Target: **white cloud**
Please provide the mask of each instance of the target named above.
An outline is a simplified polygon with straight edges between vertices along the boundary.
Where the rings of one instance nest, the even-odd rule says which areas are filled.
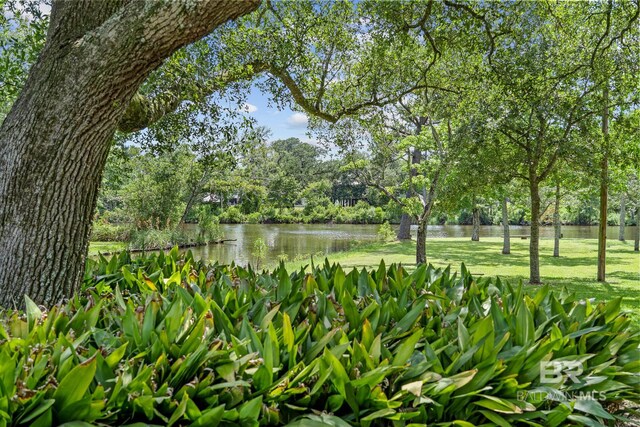
[[[44,14],[49,15],[50,15],[51,10],[51,6],[50,4],[42,3],[39,6],[40,11]]]
[[[34,16],[24,3],[16,3],[14,7],[18,11],[22,18],[30,22],[34,20]],[[46,2],[42,0],[38,2],[37,7],[41,15],[45,16],[49,16],[51,13],[51,5]],[[3,15],[5,19],[10,20],[15,19],[15,13],[6,6],[3,10]]]
[[[298,112],[294,112],[287,120],[288,124],[292,127],[306,127],[308,122],[308,117],[306,114]]]
[[[258,107],[252,104],[248,103],[244,103],[242,107],[239,109],[243,112],[249,113],[250,114],[257,111],[258,109]]]

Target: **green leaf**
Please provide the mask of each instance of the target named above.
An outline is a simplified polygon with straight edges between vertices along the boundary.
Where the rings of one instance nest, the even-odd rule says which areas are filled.
[[[323,414],[321,415],[307,415],[292,422],[286,425],[289,427],[324,427],[328,426],[337,427],[351,427],[351,425],[340,418],[332,415]]]
[[[222,405],[209,409],[204,410],[201,416],[191,424],[191,427],[215,427],[221,423],[223,417],[225,405]]]
[[[372,421],[378,419],[387,417],[387,416],[395,414],[397,412],[393,409],[389,408],[385,408],[374,412],[366,416],[361,419],[363,421]]]
[[[25,300],[27,318],[28,330],[32,330],[34,326],[42,317],[42,312],[36,304],[26,295],[24,296]]]
[[[401,342],[401,343],[395,352],[395,355],[391,365],[396,366],[404,365],[409,359],[415,350],[415,346],[418,342],[422,336],[423,332],[422,327],[413,333],[410,337]]]
[[[286,346],[290,354],[293,353],[293,350],[295,339],[294,333],[292,328],[290,319],[287,313],[283,313],[283,339]]]
[[[124,356],[127,347],[130,342],[126,342],[110,354],[104,359],[110,369],[114,369],[118,364]]]
[[[520,300],[516,317],[516,325],[515,336],[517,345],[524,346],[533,341],[535,333],[534,326],[533,317],[526,303]]]
[[[88,390],[93,380],[96,370],[96,358],[93,357],[73,368],[60,382],[52,397],[56,400],[55,408],[59,411],[82,399]]]
[[[472,403],[474,404],[492,410],[496,412],[507,414],[518,414],[522,413],[522,409],[513,403],[505,399],[499,398],[494,396],[480,395],[485,398]]]
[[[579,399],[575,401],[574,408],[576,410],[592,415],[605,419],[614,420],[614,417],[604,410],[602,406],[598,401],[591,399]]]
[[[501,416],[497,414],[494,412],[483,410],[478,411],[483,414],[488,420],[492,422],[496,425],[500,427],[511,427],[512,425]]]
[[[239,411],[239,416],[240,420],[257,420],[260,416],[262,405],[262,396],[259,396],[241,405]]]
[[[54,405],[56,399],[44,399],[38,407],[30,411],[26,417],[20,420],[20,424],[25,424],[33,420],[42,414]]]

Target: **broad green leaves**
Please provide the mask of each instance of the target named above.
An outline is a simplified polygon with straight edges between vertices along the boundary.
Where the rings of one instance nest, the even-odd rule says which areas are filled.
[[[569,294],[555,295],[544,288],[531,299],[518,288],[486,278],[475,280],[463,266],[461,277],[423,265],[411,273],[399,265],[346,272],[336,264],[290,274],[282,268],[260,274],[235,266],[209,266],[175,252],[133,259],[127,254],[90,263],[84,291],[66,304],[46,312],[28,303],[26,316],[4,312],[0,336],[0,425],[123,425],[133,418],[150,424],[208,426],[304,425],[405,426],[435,423],[446,425],[566,425],[567,419],[578,425],[596,425],[602,420],[618,419],[618,414],[606,412],[607,402],[636,398],[640,333],[620,311],[618,303],[584,305]],[[541,374],[542,364],[581,365],[576,380],[564,371],[547,382]],[[584,395],[597,396],[598,402],[578,398]]]

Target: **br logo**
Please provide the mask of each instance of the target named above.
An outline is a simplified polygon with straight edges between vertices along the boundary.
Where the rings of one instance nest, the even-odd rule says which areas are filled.
[[[582,374],[584,370],[582,362],[576,361],[542,361],[540,364],[540,383],[558,383],[565,375],[575,383],[580,383],[578,376]]]

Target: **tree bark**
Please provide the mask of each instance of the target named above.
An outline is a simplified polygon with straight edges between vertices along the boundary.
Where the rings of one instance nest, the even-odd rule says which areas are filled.
[[[556,185],[555,200],[555,205],[553,218],[554,232],[554,248],[553,257],[560,257],[560,241],[561,235],[560,208],[560,185],[558,182]]]
[[[634,243],[634,251],[638,252],[639,250],[640,252],[640,205],[639,203],[636,207],[636,227]]]
[[[428,219],[423,219],[418,221],[417,239],[416,250],[416,264],[426,263],[426,245],[427,223]]]
[[[474,196],[473,200],[472,217],[472,236],[471,241],[479,241],[480,223],[480,210],[476,203],[476,199]]]
[[[406,213],[403,213],[401,219],[397,235],[397,240],[409,240],[411,237],[410,231],[411,225],[412,220],[410,215]]]
[[[626,214],[626,196],[623,191],[621,195],[620,206],[619,229],[618,241],[625,241],[625,236]]]
[[[403,213],[397,235],[397,240],[407,240],[411,239],[411,235],[410,230],[412,221],[412,217],[408,213]],[[421,150],[413,149],[411,156],[411,165],[418,165],[421,161]],[[411,167],[410,172],[410,177],[413,177],[417,175],[417,170],[415,167]],[[409,188],[406,194],[407,198],[411,197],[414,193],[413,194],[413,189]],[[421,129],[419,126],[418,135]]]
[[[599,223],[598,246],[598,254],[597,281],[602,282],[606,281],[606,245],[607,233],[606,235],[607,219],[608,189],[608,167],[609,145],[609,107],[608,103],[609,93],[608,84],[606,84],[603,90],[603,102],[602,123],[603,145],[600,176],[600,210]]]
[[[426,243],[427,229],[434,201],[435,201],[437,190],[442,171],[439,167],[434,174],[432,182],[424,200],[425,202],[422,213],[417,219],[418,226],[416,252],[416,264],[426,263]]]
[[[510,254],[510,233],[508,213],[508,198],[506,197],[502,199],[502,214],[503,236],[503,245],[502,254]]]
[[[530,273],[529,284],[540,284],[539,247],[539,228],[540,206],[539,183],[538,183],[536,174],[531,174],[529,184],[530,189],[531,207],[530,243]]]
[[[32,68],[24,88],[0,128],[0,246],[4,250],[0,262],[0,305],[6,307],[21,306],[25,293],[38,304],[51,305],[71,296],[81,283],[90,229],[100,181],[114,132],[130,101],[147,76],[177,49],[204,36],[218,26],[256,9],[258,1],[227,2],[214,0],[197,2],[101,1],[59,0],[53,3],[46,43],[39,58]]]
[[[185,224],[186,218],[190,211],[197,197],[202,195],[202,188],[209,175],[206,170],[205,170],[200,178],[191,188],[183,214],[181,216],[179,223],[182,227]]]

